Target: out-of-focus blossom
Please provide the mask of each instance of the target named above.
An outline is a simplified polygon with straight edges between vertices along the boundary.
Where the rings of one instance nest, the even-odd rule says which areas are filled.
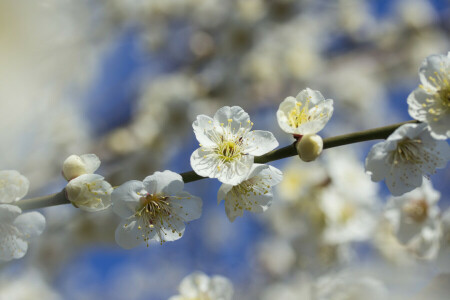
[[[69,181],[81,175],[88,174],[93,174],[99,167],[101,163],[97,155],[93,154],[85,154],[80,156],[76,155],[72,155],[67,158],[63,163],[62,172],[65,179]]]
[[[217,198],[219,203],[223,199],[225,199],[225,209],[227,216],[232,223],[237,216],[242,216],[245,210],[255,213],[261,213],[267,210],[270,206],[273,198],[272,187],[280,183],[282,179],[282,175],[281,171],[274,167],[268,165],[254,164],[253,165],[245,180],[235,186],[228,184],[222,184],[218,192]]]
[[[169,300],[193,300],[197,299],[214,300],[231,300],[233,296],[233,286],[231,282],[225,277],[216,275],[217,276],[209,277],[201,272],[194,272],[182,280],[179,287],[179,292],[180,294],[176,296],[172,296]]]
[[[33,238],[41,235],[45,227],[45,219],[39,212],[31,212],[22,214],[22,210],[18,207],[14,205],[4,204],[0,204],[0,260],[7,261],[21,258],[26,254],[28,247],[28,242]]]
[[[30,184],[28,179],[15,170],[2,170],[0,173],[0,203],[12,203],[17,201],[23,198],[27,194]]]
[[[122,247],[128,249],[135,247],[144,242],[148,245],[149,241],[154,240],[162,243],[168,241],[173,241],[182,237],[185,229],[185,222],[191,221],[199,218],[201,214],[202,204],[201,199],[183,191],[184,183],[181,176],[178,174],[167,170],[163,172],[157,172],[145,178],[143,182],[135,180],[128,181],[113,191],[112,195],[113,209],[115,213],[124,219],[117,228],[115,236],[118,244]]]
[[[289,242],[281,238],[272,237],[265,240],[259,245],[258,252],[258,259],[263,268],[272,275],[275,276],[281,277],[286,274],[294,267],[296,260],[296,256],[295,249],[291,246]]]
[[[440,246],[438,256],[436,260],[436,266],[441,272],[448,273],[450,272],[450,263],[449,259],[450,251],[450,207],[442,213],[441,220],[441,230],[442,230],[440,242]]]
[[[281,103],[277,112],[277,117],[278,123],[282,130],[288,133],[300,135],[315,134],[324,128],[331,117],[333,112],[333,100],[324,98],[320,92],[307,88],[299,93],[296,98],[292,97],[288,97]]]
[[[419,74],[421,85],[410,94],[408,98],[409,114],[416,119],[427,124],[432,136],[437,139],[446,139],[450,137],[450,52],[446,55],[432,55],[426,58],[419,69]]]
[[[438,253],[441,233],[439,214],[440,211],[437,204],[440,197],[440,193],[433,189],[432,184],[425,180],[422,186],[414,190],[399,197],[392,197],[387,204],[385,209],[384,216],[385,220],[390,224],[392,232],[403,247],[404,246],[406,251],[418,257],[428,259],[435,258]]]
[[[249,116],[241,107],[235,106],[232,107],[226,106],[217,111],[213,118],[203,115],[198,116],[193,125],[195,135],[200,144],[200,148],[193,152],[191,159],[191,165],[194,171],[201,176],[215,178],[224,183],[231,185],[236,185],[245,180],[253,164],[254,156],[260,156],[272,150],[278,146],[278,142],[271,132],[259,130],[250,131],[253,124],[250,120]]]
[[[444,168],[450,158],[450,148],[446,141],[438,140],[433,139],[426,127],[426,124],[405,124],[400,127],[389,136],[386,141],[374,145],[370,151],[366,159],[366,171],[371,177],[373,181],[380,181],[384,179],[390,191],[394,196],[398,196],[410,191],[421,185],[423,176],[435,172],[436,168]]]
[[[363,276],[346,271],[339,273],[326,275],[318,279],[315,286],[316,292],[316,299],[321,300],[331,300],[354,299],[367,299],[371,300],[386,299],[388,295],[386,286],[380,281],[374,278],[367,276]]]
[[[112,186],[106,181],[105,182],[104,177],[97,174],[84,174],[69,181],[65,189],[68,199],[77,207],[83,210],[91,212],[107,209],[111,204],[111,194],[113,190]]]
[[[16,277],[9,274],[6,274],[0,278],[0,300],[28,300],[35,299],[58,300],[64,299],[54,290],[50,287],[48,283],[44,280],[43,275],[39,271],[32,269]]]

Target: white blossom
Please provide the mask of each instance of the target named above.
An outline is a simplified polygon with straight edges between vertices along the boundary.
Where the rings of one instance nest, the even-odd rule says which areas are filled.
[[[423,185],[416,189],[399,197],[391,197],[388,202],[385,209],[384,216],[385,220],[390,224],[390,228],[401,245],[410,253],[418,257],[430,259],[435,257],[439,248],[440,237],[441,233],[439,215],[440,211],[437,204],[440,197],[440,193],[434,190],[430,182],[424,179]]]
[[[27,194],[30,184],[28,179],[15,170],[2,170],[0,173],[0,203],[11,203],[19,200],[23,198]]]
[[[199,299],[206,300],[231,300],[234,292],[232,283],[226,278],[222,276],[217,275],[210,278],[202,272],[194,272],[182,280],[179,287],[179,295],[173,296],[168,300],[195,300]]]
[[[333,111],[333,100],[324,98],[320,92],[307,88],[299,93],[296,98],[289,96],[281,103],[277,112],[277,117],[278,123],[282,130],[288,133],[298,135],[315,134],[324,128],[326,124],[331,118]]]
[[[232,223],[237,216],[242,216],[244,211],[245,210],[256,213],[261,213],[267,210],[273,200],[272,187],[281,182],[282,178],[282,172],[276,168],[268,165],[258,164],[254,164],[244,181],[237,185],[223,184],[220,188],[217,195],[218,203],[223,199],[225,199],[225,209],[227,216]]]
[[[192,168],[198,175],[212,178],[216,178],[223,183],[234,185],[238,184],[244,180],[252,167],[254,160],[254,156],[260,156],[272,150],[278,146],[278,142],[271,132],[258,130],[251,131],[253,123],[250,120],[249,116],[241,107],[235,106],[232,107],[226,106],[218,110],[212,119],[205,115],[198,115],[196,120],[193,124],[193,128],[197,139],[200,143],[200,148],[193,152],[190,160]]]
[[[91,212],[107,209],[111,204],[111,194],[113,190],[112,186],[101,176],[96,174],[84,174],[69,181],[65,189],[66,190],[67,198],[77,207],[83,210]]]
[[[45,219],[39,212],[31,212],[22,214],[22,210],[18,206],[6,204],[0,204],[0,260],[7,261],[23,257],[26,253],[28,248],[28,242],[34,237],[38,236],[43,232],[45,225]]]
[[[168,241],[173,241],[182,237],[185,229],[185,223],[199,218],[201,214],[202,202],[200,198],[191,195],[187,192],[183,191],[184,183],[180,175],[171,171],[167,170],[163,172],[157,172],[145,178],[143,182],[135,180],[129,181],[114,190],[112,194],[113,210],[119,216],[124,219],[117,228],[115,234],[116,242],[122,247],[128,249],[135,247],[144,242],[148,245],[149,241],[154,240],[162,243]]]
[[[388,137],[386,141],[375,144],[370,151],[366,159],[366,171],[371,177],[373,181],[380,181],[384,179],[390,191],[394,196],[398,196],[412,190],[417,187],[421,186],[423,175],[434,173],[436,168],[444,168],[450,158],[450,148],[446,141],[438,140],[434,140],[426,128],[426,124],[405,124],[397,129]]]
[[[71,155],[64,161],[62,171],[65,178],[69,181],[75,178],[84,174],[93,174],[99,167],[101,163],[98,157],[94,154],[85,154],[80,156],[76,155]]]
[[[426,58],[419,69],[419,74],[421,85],[410,94],[407,100],[409,107],[409,114],[414,118],[420,121],[427,123],[433,137],[437,139],[446,139],[450,137],[450,52],[446,55],[432,55]]]

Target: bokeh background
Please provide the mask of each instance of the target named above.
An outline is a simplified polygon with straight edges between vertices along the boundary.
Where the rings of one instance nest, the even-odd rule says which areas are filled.
[[[58,192],[66,184],[60,173],[63,160],[71,154],[95,153],[103,160],[100,172],[115,186],[132,179],[141,180],[157,170],[188,171],[190,154],[199,146],[190,127],[197,114],[213,115],[218,108],[227,105],[239,105],[250,114],[255,129],[272,130],[282,146],[292,143],[292,138],[278,128],[275,113],[281,101],[307,87],[320,90],[325,97],[335,100],[334,116],[321,135],[327,137],[408,120],[406,97],[419,83],[417,70],[423,59],[432,54],[446,54],[450,48],[450,6],[447,0],[397,0],[393,1],[323,0],[138,0],[66,1],[0,0],[0,169],[17,169],[31,180],[30,197]],[[234,283],[236,299],[302,299],[302,289],[324,276],[346,273],[352,278],[367,276],[375,278],[393,295],[400,298],[414,296],[431,282],[436,275],[448,271],[449,255],[430,261],[412,258],[400,251],[389,249],[387,239],[375,229],[389,194],[383,183],[373,185],[364,173],[363,161],[373,142],[326,150],[320,162],[310,164],[300,163],[298,159],[283,159],[272,164],[285,172],[285,181],[277,188],[273,206],[263,215],[246,214],[231,224],[226,217],[223,204],[217,205],[216,196],[220,183],[210,179],[187,184],[186,189],[204,200],[202,217],[188,225],[184,237],[174,242],[126,251],[114,244],[114,233],[118,220],[111,210],[89,214],[68,205],[43,209],[48,225],[43,235],[32,243],[25,259],[0,265],[0,299],[23,299],[165,299],[176,294],[178,285],[183,277],[196,270],[228,277]],[[331,184],[342,199],[363,199],[366,216],[360,225],[364,230],[358,235],[347,234],[336,224],[323,224],[323,211],[313,201]],[[449,206],[450,174],[447,168],[431,176],[432,184],[441,194],[439,206],[443,212]]]

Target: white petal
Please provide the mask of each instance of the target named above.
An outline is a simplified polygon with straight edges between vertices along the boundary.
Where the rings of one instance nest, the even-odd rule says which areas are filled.
[[[134,220],[123,220],[118,226],[115,232],[115,239],[117,244],[123,248],[127,249],[131,249],[140,245],[144,240],[142,236],[143,232],[139,227],[140,225],[142,229],[142,226],[137,220],[133,219]]]
[[[161,172],[158,171],[151,175],[145,178],[143,182],[145,189],[151,194],[153,189],[157,193],[165,195],[172,195],[183,190],[184,184],[182,177],[178,174],[168,170]]]
[[[426,121],[427,112],[427,108],[425,108],[422,104],[426,103],[426,99],[430,97],[430,95],[425,92],[422,88],[417,88],[408,96],[407,101],[409,107],[408,111],[411,117],[415,119],[423,122]]]
[[[195,272],[190,275],[186,277],[181,281],[179,289],[181,295],[182,295],[188,299],[199,297],[201,293],[206,292],[209,286],[210,280],[208,276],[201,272]]]
[[[293,97],[287,97],[280,105],[278,110],[277,113],[277,120],[279,125],[282,130],[288,133],[294,134],[295,133],[295,129],[290,126],[289,127],[288,118],[289,112],[295,107],[297,100]]]
[[[298,93],[297,97],[296,95],[296,99],[304,105],[308,101],[313,105],[315,105],[325,100],[325,99],[321,93],[319,91],[310,89],[311,88],[307,88]]]
[[[386,157],[385,146],[385,142],[380,142],[382,143],[375,144],[371,149],[366,159],[365,164],[365,169],[367,174],[371,176],[372,181],[377,182],[382,180],[389,171],[389,167],[385,163]]]
[[[85,165],[86,172],[89,174],[91,174],[95,172],[99,167],[101,163],[99,158],[94,154],[85,154],[80,156],[81,159]]]
[[[173,217],[168,219],[166,218],[162,220],[162,224],[159,223],[155,224],[155,230],[156,234],[154,235],[152,239],[158,242],[173,241],[180,239],[183,235],[185,230],[185,225],[182,220],[178,220],[180,219]]]
[[[178,193],[172,197],[169,198],[171,205],[173,214],[176,215],[185,221],[191,221],[200,218],[202,211],[202,202],[201,198],[191,195],[188,193],[183,191]]]
[[[233,187],[233,185],[227,184],[222,184],[219,189],[218,192],[217,196],[217,200],[218,204],[225,198],[227,194]]]
[[[22,211],[17,205],[0,204],[0,220],[1,224],[12,223],[22,212]]]
[[[333,100],[329,99],[317,104],[317,107],[312,107],[309,111],[309,115],[311,116],[311,120],[305,123],[300,125],[297,129],[296,133],[301,135],[314,134],[322,130],[331,118],[333,113]]]
[[[0,261],[9,261],[13,259],[17,259],[21,258],[26,254],[28,247],[28,243],[21,238],[15,234],[9,235],[11,234],[6,234],[0,229]]]
[[[144,188],[143,183],[137,180],[134,180],[126,182],[114,190],[111,196],[113,207],[113,211],[118,215],[123,218],[128,218],[136,213],[136,206],[139,205],[139,200],[141,196],[146,196],[147,192]],[[138,195],[139,192],[142,195]]]
[[[103,210],[107,208],[111,205],[111,194],[113,189],[109,183],[105,181],[103,177],[97,174],[83,174],[70,181],[66,187],[67,198],[75,205],[81,209],[86,211],[93,212]]]
[[[21,232],[22,236],[25,240],[41,235],[45,228],[46,221],[44,216],[38,212],[32,212],[26,213],[21,215],[16,218],[14,222],[14,226]]]
[[[242,108],[238,106],[228,107],[230,106],[226,106],[219,109],[214,116],[214,120],[219,124],[223,124],[223,126],[230,125],[232,130],[237,131],[239,128],[248,129],[252,127],[249,115]],[[230,119],[233,122],[229,122]]]
[[[29,187],[29,180],[24,176],[15,170],[4,170],[0,172],[0,203],[11,203],[19,200],[23,198],[27,194]]]
[[[422,63],[419,69],[419,75],[421,83],[423,84],[425,88],[436,90],[439,88],[439,84],[436,84],[434,80],[430,79],[432,78],[436,79],[436,73],[442,78],[449,76],[445,73],[449,72],[449,59],[444,55],[431,55],[426,58]]]
[[[197,120],[193,122],[193,127],[194,133],[197,139],[202,146],[211,147],[215,146],[215,142],[211,139],[215,127],[215,123],[213,119],[205,115],[199,115],[198,117],[197,115]]]
[[[278,142],[272,133],[268,131],[256,130],[246,133],[245,138],[247,145],[246,150],[245,148],[246,153],[251,155],[258,156],[265,154],[270,151],[276,148],[279,144]]]
[[[209,294],[211,298],[211,299],[230,300],[232,299],[233,293],[233,287],[231,283],[227,278],[220,276],[213,276],[210,282],[209,287],[210,285]]]

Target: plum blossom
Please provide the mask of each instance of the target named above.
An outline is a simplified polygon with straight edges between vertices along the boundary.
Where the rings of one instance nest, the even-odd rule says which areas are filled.
[[[84,174],[93,174],[99,167],[101,163],[98,157],[94,154],[85,154],[80,156],[76,155],[71,155],[65,160],[63,164],[62,173],[66,180],[70,181],[75,178]]]
[[[245,209],[246,210],[256,213],[261,213],[267,210],[273,200],[272,187],[281,182],[282,178],[282,172],[276,168],[268,165],[258,164],[254,164],[244,181],[237,185],[223,184],[219,189],[217,197],[219,204],[222,199],[225,199],[225,209],[227,216],[232,223],[237,216],[242,216]]]
[[[260,156],[272,150],[278,146],[278,142],[271,132],[258,130],[251,131],[253,124],[250,120],[249,116],[241,107],[235,106],[232,107],[226,106],[218,110],[212,119],[205,115],[198,115],[196,120],[193,124],[193,128],[197,139],[200,143],[200,148],[193,152],[190,160],[192,168],[198,175],[212,178],[216,178],[223,183],[233,185],[239,184],[245,179],[253,164],[254,160],[254,156]]]
[[[434,189],[429,181],[424,180],[423,185],[416,189],[399,197],[391,197],[388,202],[385,209],[384,216],[385,221],[390,225],[390,229],[398,241],[404,248],[409,253],[421,258],[431,259],[436,257],[439,247],[441,234],[440,217],[440,211],[437,203],[440,197],[440,193]]]
[[[397,129],[388,137],[386,141],[375,144],[370,151],[366,159],[366,171],[371,177],[372,181],[380,181],[384,179],[392,195],[398,196],[410,191],[417,187],[421,186],[423,176],[435,172],[436,168],[442,168],[446,166],[447,162],[450,158],[450,148],[446,141],[433,139],[429,132],[426,128],[426,124],[405,124]]]
[[[101,176],[96,174],[85,174],[75,178],[75,179],[70,180],[66,187],[66,195],[73,205],[83,210],[90,212],[98,211],[106,209],[111,205],[111,194],[113,190],[112,186]]]
[[[319,91],[306,88],[299,93],[295,99],[293,96],[288,97],[281,103],[277,112],[277,118],[280,128],[284,131],[291,134],[300,135],[315,134],[324,128],[326,124],[331,118],[333,111],[333,100],[329,99],[326,100]]]
[[[415,119],[427,123],[432,136],[437,139],[446,139],[450,137],[450,52],[446,55],[432,55],[426,58],[419,69],[419,75],[421,83],[409,96],[407,100],[409,107],[409,114]]]
[[[17,201],[23,198],[27,194],[30,184],[28,179],[15,170],[2,170],[0,173],[0,203],[12,203]]]
[[[21,258],[26,254],[28,247],[28,243],[31,239],[40,235],[43,231],[45,227],[45,219],[43,215],[37,212],[26,213],[22,214],[22,210],[18,206],[6,204],[0,204],[0,261],[8,261]]]
[[[183,191],[184,183],[180,175],[171,171],[166,170],[162,172],[157,172],[147,177],[142,181],[133,180],[125,183],[112,192],[113,211],[123,219],[123,220],[117,228],[115,234],[116,242],[122,247],[128,249],[135,247],[144,242],[148,245],[150,241],[154,240],[162,243],[168,241],[175,241],[183,236],[185,229],[185,223],[200,218],[202,207],[202,203],[201,199],[188,193]]]
[[[198,299],[207,300],[231,300],[234,292],[232,283],[226,278],[222,276],[217,275],[210,278],[202,272],[197,271],[184,278],[181,282],[179,288],[179,295],[173,296],[168,300],[194,300]]]

